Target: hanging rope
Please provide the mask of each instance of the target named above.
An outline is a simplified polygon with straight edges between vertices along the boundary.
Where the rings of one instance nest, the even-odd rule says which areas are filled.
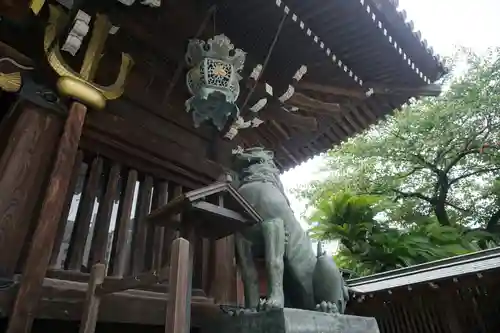
[[[277,30],[275,34],[271,45],[266,56],[264,63],[263,63],[261,72],[259,76],[254,82],[242,105],[241,105],[240,109],[243,115],[243,113],[245,108],[249,102],[251,98],[257,87],[260,77],[262,77],[269,61],[275,46],[277,43],[278,39],[280,35],[285,22],[288,15],[285,11],[281,20]]]
[[[162,108],[166,106],[169,98],[181,76],[185,65],[185,60],[183,57],[179,62],[172,79],[167,89],[163,98],[162,104]],[[199,28],[194,37],[194,39],[198,39],[201,35],[207,26],[209,22],[210,18],[213,18],[214,29],[215,31],[215,15],[218,7],[214,4],[208,10]]]

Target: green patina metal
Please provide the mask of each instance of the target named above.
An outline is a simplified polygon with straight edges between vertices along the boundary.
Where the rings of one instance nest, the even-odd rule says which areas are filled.
[[[320,253],[315,257],[311,241],[295,217],[290,205],[279,177],[279,171],[274,162],[274,153],[260,148],[250,148],[235,153],[234,157],[232,181],[238,191],[256,210],[262,216],[264,222],[236,235],[236,246],[238,261],[243,280],[246,308],[264,310],[276,308],[291,307],[306,310],[317,310],[325,312],[344,312],[348,297],[348,292],[341,274],[332,258]],[[260,300],[257,271],[254,262],[254,257],[264,257],[267,269],[268,293],[266,300]]]
[[[217,35],[205,42],[197,39],[190,40],[186,55],[186,63],[192,68],[187,72],[186,82],[188,89],[193,96],[186,101],[186,110],[192,114],[195,127],[199,127],[203,121],[211,121],[219,131],[224,128],[228,120],[239,118],[239,109],[235,103],[240,93],[239,82],[242,78],[238,72],[243,69],[246,55],[241,49],[234,49],[234,46],[225,35]]]

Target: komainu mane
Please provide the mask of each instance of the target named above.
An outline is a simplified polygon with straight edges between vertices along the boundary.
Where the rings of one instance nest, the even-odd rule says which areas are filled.
[[[263,218],[264,222],[236,235],[236,247],[237,257],[243,280],[246,308],[263,310],[275,308],[291,307],[301,309],[343,313],[348,299],[348,292],[340,272],[331,257],[319,253],[318,257],[314,254],[311,241],[295,217],[285,193],[279,177],[279,172],[273,160],[273,153],[259,148],[250,148],[235,154],[233,166],[234,176],[233,183],[240,193],[256,210]],[[258,276],[254,261],[256,257],[265,259],[268,283],[268,294],[266,300],[260,300]]]

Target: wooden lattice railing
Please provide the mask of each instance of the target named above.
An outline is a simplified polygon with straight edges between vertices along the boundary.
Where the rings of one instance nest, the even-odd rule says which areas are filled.
[[[72,190],[68,193],[66,206],[61,218],[55,246],[51,257],[50,268],[65,277],[64,271],[90,273],[90,268],[97,263],[106,264],[106,275],[119,278],[138,274],[168,264],[171,243],[177,232],[171,228],[148,224],[145,218],[150,211],[162,206],[170,200],[191,189],[184,188],[180,185],[139,171],[86,151],[79,151],[71,181]],[[208,263],[214,245],[200,237],[195,241],[201,246],[195,256],[195,276],[194,287],[200,289],[208,289]]]

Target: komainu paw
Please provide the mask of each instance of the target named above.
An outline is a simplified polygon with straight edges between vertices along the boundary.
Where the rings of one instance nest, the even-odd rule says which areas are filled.
[[[321,312],[327,313],[338,314],[339,312],[337,305],[331,302],[326,302],[324,301],[319,304],[316,305],[316,311]]]
[[[271,298],[269,299],[261,299],[259,303],[257,311],[261,312],[263,311],[267,311],[275,309],[279,309],[284,307],[282,302],[280,302]]]

